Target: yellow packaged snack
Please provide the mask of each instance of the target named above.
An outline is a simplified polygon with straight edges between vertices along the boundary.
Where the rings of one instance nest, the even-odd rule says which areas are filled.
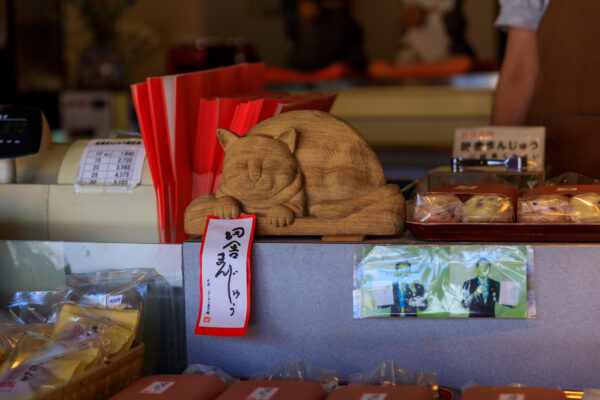
[[[33,362],[24,363],[10,370],[0,377],[0,397],[4,400],[10,400],[17,399],[22,400],[32,398],[41,392],[52,389],[68,381],[76,374],[82,371],[83,361],[59,358],[54,358],[37,363]]]
[[[54,354],[60,353],[63,349],[62,347],[56,347],[56,344],[51,342],[50,338],[43,335],[28,331],[23,327],[16,324],[13,328],[7,328],[0,333],[6,345],[7,350],[2,358],[0,358],[0,375],[10,369],[15,368],[24,362],[31,359],[37,359],[50,357]]]
[[[52,336],[54,338],[67,339],[88,334],[85,332],[91,332],[95,333],[103,344],[106,358],[113,357],[128,351],[134,341],[140,314],[137,310],[109,310],[89,308],[84,308],[71,304],[64,304],[61,309]]]

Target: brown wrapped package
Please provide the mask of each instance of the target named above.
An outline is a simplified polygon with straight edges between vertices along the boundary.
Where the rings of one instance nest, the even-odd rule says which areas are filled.
[[[460,222],[464,211],[464,206],[462,202],[457,196],[450,194],[428,193],[418,194],[413,215],[413,220],[417,222],[436,223],[445,223]]]
[[[218,397],[217,400],[238,400],[242,399],[249,400],[318,400],[325,399],[327,395],[326,391],[318,384],[314,382],[304,381],[282,380],[250,380],[246,381],[241,381],[234,384]]]
[[[583,193],[571,197],[569,200],[572,212],[571,218],[574,223],[600,223],[600,194],[594,193]]]
[[[110,400],[122,400],[151,399],[155,400],[164,399],[193,400],[213,400],[228,387],[221,379],[214,376],[187,374],[185,375],[155,375],[147,376],[135,382],[126,388],[110,398]]]
[[[549,388],[525,387],[506,387],[481,386],[469,388],[465,391],[462,397],[463,400],[566,400],[566,398],[560,390]]]
[[[372,385],[368,386],[352,385],[340,387],[332,392],[327,398],[327,400],[361,400],[365,398],[364,395],[385,394],[385,400],[432,400],[434,399],[432,391],[428,387],[413,385],[391,386],[380,386]]]
[[[470,198],[464,203],[465,207],[464,211],[463,222],[470,223],[482,223],[505,222],[513,222],[514,218],[514,210],[509,198],[503,196],[491,194],[483,194],[479,195],[475,195]]]
[[[568,197],[558,194],[550,194],[548,195],[543,195],[527,197],[519,200],[518,222],[529,223],[568,223],[571,212]]]

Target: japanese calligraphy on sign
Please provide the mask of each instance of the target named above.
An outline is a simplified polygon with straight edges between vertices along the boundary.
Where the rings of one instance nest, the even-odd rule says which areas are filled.
[[[249,314],[250,261],[249,257],[254,228],[255,218],[253,215],[230,220],[208,217],[200,258],[200,284],[201,290],[200,311],[195,333],[219,336],[244,336]]]
[[[453,157],[458,157],[476,159],[490,159],[503,160],[513,156],[527,156],[527,170],[539,171],[544,169],[545,133],[545,127],[475,127],[473,128],[460,128],[455,131],[453,151]]]

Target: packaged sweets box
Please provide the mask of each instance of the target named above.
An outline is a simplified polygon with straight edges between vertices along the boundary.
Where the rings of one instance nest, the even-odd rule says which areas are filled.
[[[110,398],[111,400],[148,399],[153,399],[157,400],[164,399],[195,400],[212,400],[227,389],[227,385],[220,379],[214,376],[190,374],[185,375],[150,375],[138,380]]]
[[[254,400],[268,399],[273,400],[283,399],[288,400],[318,400],[327,398],[327,392],[318,383],[306,381],[282,380],[249,380],[238,382],[229,387],[224,393],[217,397],[217,400],[237,400],[241,399]]]
[[[472,387],[464,391],[462,398],[464,400],[566,400],[567,398],[559,389],[530,387],[502,387],[481,386],[477,387]]]
[[[413,385],[389,386],[380,386],[370,385],[366,386],[358,385],[350,385],[346,386],[342,386],[333,391],[327,398],[327,400],[360,400],[368,398],[391,400],[403,400],[407,399],[414,400],[434,400],[433,393],[429,387]]]

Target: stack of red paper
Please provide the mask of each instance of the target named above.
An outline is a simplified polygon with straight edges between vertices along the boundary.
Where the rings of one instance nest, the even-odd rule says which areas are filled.
[[[216,135],[217,128],[225,128],[242,135],[263,119],[288,111],[302,109],[313,109],[329,111],[335,98],[333,94],[315,93],[300,95],[264,91],[265,65],[260,63],[238,65],[183,74],[147,78],[146,82],[131,85],[137,116],[147,155],[156,195],[161,243],[182,243],[187,237],[183,229],[183,217],[186,208],[193,198],[208,193],[214,193],[220,183],[221,171],[224,154]]]

